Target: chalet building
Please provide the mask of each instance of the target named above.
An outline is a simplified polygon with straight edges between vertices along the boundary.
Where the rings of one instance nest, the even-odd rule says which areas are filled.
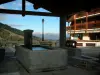
[[[79,40],[100,40],[100,8],[93,10],[90,12],[81,12],[74,15],[67,21],[72,23],[68,26],[66,28],[67,30],[65,31],[71,35],[70,38],[70,39]]]

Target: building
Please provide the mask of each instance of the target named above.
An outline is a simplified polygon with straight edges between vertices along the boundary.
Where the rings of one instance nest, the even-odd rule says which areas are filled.
[[[68,21],[69,22],[71,22],[71,24],[66,27],[67,29],[67,31],[66,32],[70,34],[70,39],[81,40],[100,40],[100,8],[98,8],[89,12],[80,12],[72,16]]]

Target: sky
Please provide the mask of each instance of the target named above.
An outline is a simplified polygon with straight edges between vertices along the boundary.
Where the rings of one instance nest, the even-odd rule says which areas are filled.
[[[22,17],[22,15],[18,15],[6,14],[0,14],[1,18],[0,16],[0,22],[6,24],[7,24],[12,27],[22,30],[29,29],[34,30],[35,33],[41,33],[42,31],[42,19],[44,19],[44,32],[47,33],[59,33],[59,17],[55,17],[43,16],[29,15],[25,15],[27,16]],[[4,4],[1,4],[0,7],[2,9],[10,9],[17,10],[21,10],[22,6],[21,3],[22,1],[21,0],[18,0]],[[42,8],[40,8],[37,10],[36,11],[33,7],[33,4],[32,4],[28,2],[26,2],[26,11],[33,11],[46,12],[50,12]],[[66,25],[68,25],[67,22]]]

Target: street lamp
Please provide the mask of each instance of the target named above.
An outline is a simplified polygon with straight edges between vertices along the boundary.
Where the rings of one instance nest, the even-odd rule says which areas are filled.
[[[42,41],[44,41],[44,19],[42,19]]]

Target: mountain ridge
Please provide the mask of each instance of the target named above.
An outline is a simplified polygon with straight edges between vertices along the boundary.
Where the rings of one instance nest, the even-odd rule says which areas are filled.
[[[10,31],[20,35],[23,35],[24,34],[23,31],[19,30],[20,29],[13,28],[10,26],[6,24],[0,23],[0,28],[3,28]]]
[[[23,41],[24,40],[24,32],[21,30],[14,28],[6,24],[0,23],[0,39],[2,39],[2,40],[10,40],[10,41]],[[33,39],[35,39],[35,40],[40,40],[40,38],[39,37],[33,36]],[[9,37],[8,37],[9,36]],[[7,38],[8,37],[8,38]],[[15,39],[14,39],[15,38]]]

